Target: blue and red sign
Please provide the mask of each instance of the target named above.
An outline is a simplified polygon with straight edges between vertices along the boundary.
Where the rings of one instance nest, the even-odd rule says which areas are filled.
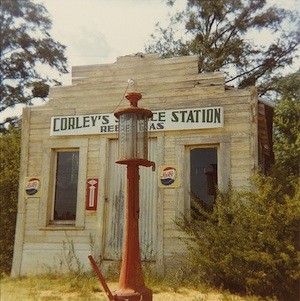
[[[163,186],[168,186],[172,185],[175,181],[177,177],[177,172],[175,167],[164,167],[161,172],[160,175],[160,181]]]
[[[25,195],[28,197],[40,197],[41,191],[41,178],[37,177],[27,177],[25,180]]]

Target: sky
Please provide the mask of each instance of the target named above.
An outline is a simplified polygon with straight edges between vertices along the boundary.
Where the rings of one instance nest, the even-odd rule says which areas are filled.
[[[53,23],[52,28],[51,35],[54,39],[67,47],[65,55],[68,57],[69,71],[71,71],[71,66],[95,64],[112,63],[116,61],[117,57],[145,51],[145,45],[150,43],[150,35],[154,33],[155,29],[155,25],[158,21],[163,24],[167,24],[167,13],[186,8],[185,7],[186,0],[176,0],[176,6],[170,11],[170,7],[166,6],[166,1],[160,0],[32,0],[35,2],[44,4],[49,13]],[[285,7],[292,10],[300,10],[300,0],[273,0],[268,0],[269,4],[281,6],[284,1]],[[11,110],[6,110],[0,114],[0,121],[9,116],[21,114],[22,108],[19,106]],[[62,82],[63,86],[71,84],[71,76],[68,74],[61,77],[55,74],[55,78]],[[36,100],[35,104],[40,105],[41,101]]]
[[[73,66],[93,64],[112,63],[116,61],[117,57],[145,51],[145,46],[150,40],[150,36],[154,31],[156,22],[166,20],[167,13],[169,9],[164,1],[160,0],[53,0],[35,0],[43,3],[47,9],[53,22],[52,35],[56,40],[67,46],[66,54],[69,59],[69,67]],[[180,8],[184,8],[185,0],[177,0],[177,6],[173,10]]]
[[[146,44],[150,43],[150,35],[154,33],[155,25],[158,21],[167,23],[167,14],[171,10],[166,4],[167,0],[34,0],[44,4],[48,11],[53,22],[52,35],[56,40],[67,46],[66,54],[69,59],[69,66],[85,65],[92,64],[111,63],[115,62],[117,57],[139,52],[144,52]],[[300,9],[300,0],[266,0],[269,4],[281,6],[284,1],[284,8],[293,10]],[[186,0],[176,0],[176,4],[173,8],[171,12],[185,8]]]

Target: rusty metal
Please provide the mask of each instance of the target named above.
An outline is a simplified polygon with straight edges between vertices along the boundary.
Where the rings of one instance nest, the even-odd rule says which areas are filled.
[[[97,265],[93,257],[90,255],[88,257],[94,270],[98,277],[104,289],[104,290],[108,297],[110,301],[114,301],[116,300],[112,294],[106,283],[105,279],[100,271],[100,270]]]
[[[152,301],[152,291],[145,286],[143,275],[141,260],[139,236],[139,213],[140,209],[139,204],[139,166],[152,167],[152,170],[155,170],[155,163],[146,158],[147,152],[145,152],[143,157],[123,157],[115,162],[119,164],[123,164],[127,166],[127,181],[126,204],[126,214],[125,237],[121,268],[119,280],[119,289],[111,293],[102,275],[91,255],[89,258],[96,273],[107,295],[111,301],[126,301]],[[130,107],[119,110],[114,114],[118,118],[124,114],[135,114],[139,115],[139,118],[145,118],[144,120],[152,116],[152,112],[148,110],[137,107],[138,100],[142,97],[140,93],[133,92],[126,95],[126,97],[130,102]],[[148,138],[147,134],[148,128],[144,126],[144,140],[142,141],[145,147]],[[138,128],[134,124],[133,128]],[[131,153],[136,155],[138,154],[133,152]]]
[[[130,163],[127,167],[127,187],[126,210],[126,215],[125,238],[123,254],[122,263],[119,281],[119,289],[113,293],[117,301],[118,300],[123,300],[120,298],[126,298],[129,300],[139,300],[142,295],[142,300],[148,301],[152,300],[152,291],[146,287],[144,282],[140,255],[138,219],[139,203],[139,172],[138,163],[133,164],[134,161],[130,161]]]
[[[137,158],[121,158],[115,163],[127,165],[127,181],[126,204],[126,214],[125,237],[121,269],[120,274],[118,290],[113,293],[115,300],[120,300],[137,301],[141,300],[146,301],[152,301],[152,291],[145,286],[142,269],[139,238],[139,189],[139,166],[151,167],[155,171],[155,163],[150,161],[145,158]],[[131,106],[115,113],[115,117],[119,118],[122,114],[133,113],[145,115],[148,117],[152,117],[152,112],[148,110],[142,109],[137,107],[138,100],[142,97],[140,93],[129,93],[125,96],[130,102]]]

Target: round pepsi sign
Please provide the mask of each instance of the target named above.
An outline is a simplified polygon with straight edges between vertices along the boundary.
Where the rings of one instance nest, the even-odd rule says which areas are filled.
[[[27,196],[28,195],[34,195],[39,191],[40,187],[40,180],[37,178],[30,178],[27,183],[25,188]]]
[[[176,179],[177,175],[176,169],[173,167],[165,167],[162,171],[160,175],[160,180],[162,185],[167,186],[168,186],[174,183]]]

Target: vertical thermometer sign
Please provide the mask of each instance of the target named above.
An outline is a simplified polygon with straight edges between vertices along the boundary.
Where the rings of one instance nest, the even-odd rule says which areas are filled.
[[[98,187],[98,179],[96,178],[89,178],[88,180],[87,178],[86,195],[86,210],[95,210],[97,209],[97,205]]]

